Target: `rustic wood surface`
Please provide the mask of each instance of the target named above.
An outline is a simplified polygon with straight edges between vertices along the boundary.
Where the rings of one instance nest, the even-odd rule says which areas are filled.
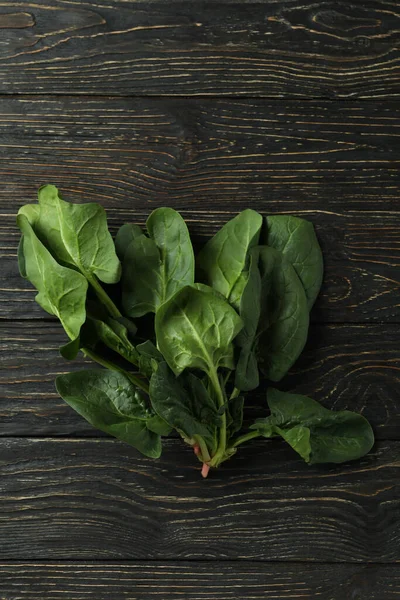
[[[217,566],[211,562],[188,561],[170,562],[121,562],[117,564],[103,563],[0,563],[2,600],[15,600],[15,581],[20,577],[19,598],[30,600],[80,600],[84,597],[90,600],[109,600],[114,597],[123,600],[140,600],[160,597],[165,600],[263,600],[267,598],[273,600],[366,600],[397,600],[400,588],[400,579],[398,569],[392,566],[372,565],[317,565],[289,563],[220,562]]]
[[[400,1],[302,2],[297,0],[251,1],[72,0],[12,1],[0,4],[0,584],[0,600],[83,600],[87,598],[125,600],[252,600],[256,599],[393,600],[400,595],[400,342],[400,104]],[[311,395],[329,408],[357,410],[371,421],[378,441],[372,452],[360,461],[342,466],[308,467],[282,442],[264,440],[245,445],[231,461],[203,482],[195,456],[178,439],[167,438],[160,461],[147,460],[128,446],[97,432],[60,400],[54,389],[55,375],[87,365],[83,358],[69,365],[57,354],[64,337],[58,324],[34,303],[34,289],[17,275],[16,252],[19,235],[14,222],[19,205],[34,200],[38,186],[56,183],[68,199],[98,201],[106,208],[113,233],[125,221],[143,222],[154,207],[167,204],[183,212],[198,246],[235,212],[250,206],[264,213],[292,213],[313,220],[324,252],[325,276],[322,292],[312,312],[312,328],[304,353],[280,387]],[[265,392],[247,398],[247,420],[265,412]]]
[[[248,444],[207,481],[200,477],[200,465],[192,451],[179,440],[165,440],[163,456],[158,460],[147,459],[125,444],[109,439],[8,439],[0,440],[2,503],[0,518],[0,553],[4,559],[29,560],[33,557],[45,560],[86,559],[191,559],[214,560],[237,559],[394,563],[400,561],[400,460],[400,441],[378,442],[374,450],[360,461],[340,466],[309,467],[284,442],[263,440]]]
[[[375,98],[399,95],[399,42],[400,16],[397,1],[301,2],[289,0],[253,2],[239,0],[219,2],[182,1],[178,2],[109,0],[67,2],[63,0],[44,0],[39,3],[21,0],[4,4],[1,8],[2,43],[1,48],[0,93],[69,93],[163,95],[204,95]]]

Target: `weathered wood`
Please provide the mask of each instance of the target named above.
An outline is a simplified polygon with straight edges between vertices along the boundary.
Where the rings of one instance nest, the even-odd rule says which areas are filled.
[[[205,480],[200,477],[200,466],[192,451],[179,440],[166,440],[162,458],[156,461],[142,457],[132,447],[114,440],[0,439],[0,489],[2,500],[0,519],[0,559],[22,560],[41,559],[49,560],[138,559],[249,559],[347,562],[351,561],[394,562],[400,560],[399,536],[400,532],[400,442],[380,442],[373,452],[359,461],[341,466],[309,467],[283,442],[254,441],[238,451],[236,456]]]
[[[400,325],[347,326],[312,326],[310,333],[310,338],[303,354],[291,372],[278,386],[282,389],[288,389],[309,395],[322,402],[325,406],[338,410],[347,409],[363,413],[373,424],[377,437],[381,439],[400,439],[400,385],[399,370],[400,364],[399,343]],[[72,362],[65,361],[59,356],[58,348],[66,339],[61,327],[41,321],[35,322],[0,323],[0,435],[83,435],[96,436],[100,433],[91,427],[59,398],[54,386],[54,378],[61,373],[92,366],[93,362],[83,359]],[[246,405],[247,421],[266,414],[265,390],[255,393],[249,393]]]
[[[105,93],[153,95],[190,95],[198,94],[270,96],[373,98],[399,95],[399,14],[395,3],[384,0],[369,1],[354,0],[350,3],[307,2],[300,5],[289,0],[270,2],[146,2],[107,0],[66,3],[59,0],[44,0],[38,4],[21,0],[6,2],[1,8],[1,46],[0,93]]]
[[[398,214],[400,187],[398,163],[400,109],[398,103],[305,102],[300,104],[288,102],[178,100],[61,98],[48,100],[26,99],[0,99],[0,176],[3,183],[0,190],[2,266],[0,286],[0,315],[8,318],[43,317],[43,311],[33,303],[34,291],[17,274],[16,251],[19,234],[13,221],[19,205],[35,199],[37,187],[46,182],[56,183],[70,200],[100,201],[107,209],[112,230],[128,220],[142,222],[154,207],[167,204],[182,210],[198,243],[238,211],[250,205],[263,213],[287,212],[307,217],[315,222],[324,252],[326,275],[322,294],[313,313],[314,322],[400,321],[399,293],[400,229]]]
[[[84,598],[98,600],[108,600],[112,598],[131,600],[146,600],[158,596],[165,600],[257,600],[273,599],[288,600],[356,600],[361,598],[371,600],[397,600],[400,590],[400,567],[396,565],[318,565],[282,563],[221,562],[217,565],[210,561],[170,562],[142,562],[136,563],[123,562],[118,564],[103,563],[6,563],[0,564],[0,592],[2,600],[14,600],[21,597],[27,600],[80,600]]]

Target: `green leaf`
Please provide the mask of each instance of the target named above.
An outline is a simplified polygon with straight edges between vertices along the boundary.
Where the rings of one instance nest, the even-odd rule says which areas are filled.
[[[231,301],[231,294],[233,302],[237,303],[239,294],[235,286],[244,287],[240,280],[242,273],[246,266],[249,249],[258,244],[261,227],[263,221],[261,215],[251,209],[247,209],[239,214],[223,226],[212,239],[208,241],[196,258],[196,262],[201,279]]]
[[[90,318],[89,320],[93,326],[98,339],[110,348],[125,358],[130,362],[136,365],[139,363],[139,354],[128,338],[128,332],[124,325],[123,325],[114,319],[108,318],[106,323],[100,320]]]
[[[129,244],[137,238],[143,235],[143,231],[137,224],[128,223],[121,226],[117,233],[115,240],[115,246],[117,254],[120,260],[123,261],[127,252]]]
[[[232,341],[241,329],[242,325],[241,319],[227,301],[215,294],[212,290],[198,289],[189,286],[184,288],[160,308],[156,315],[155,326],[158,346],[165,359],[175,374],[179,374],[187,367],[198,368],[209,374],[219,367],[234,368],[233,351]]]
[[[59,348],[60,353],[63,358],[67,360],[74,360],[77,356],[82,346],[80,336],[76,338],[71,340],[67,343],[63,345]]]
[[[267,228],[265,239],[265,244],[273,247],[283,253],[286,258],[293,266],[305,290],[309,310],[312,307],[319,292],[322,283],[323,275],[323,259],[321,250],[312,223],[306,220],[292,216],[282,215],[274,215],[266,218]]]
[[[35,231],[38,236],[59,262],[77,268],[89,281],[94,275],[106,283],[115,283],[119,281],[121,270],[120,263],[116,254],[113,241],[107,227],[107,221],[104,209],[99,205],[94,203],[82,204],[72,204],[62,200],[55,186],[47,185],[39,189],[39,216],[34,224]],[[24,212],[28,208],[24,207],[19,212]]]
[[[194,283],[194,259],[192,245],[187,227],[181,215],[171,208],[159,208],[152,212],[147,221],[147,227],[150,238],[143,235],[135,238],[129,245],[124,256],[123,273],[123,303],[124,309],[129,316],[139,317],[151,312],[157,312],[160,306],[175,294],[180,288]]]
[[[85,304],[88,285],[86,279],[78,272],[59,265],[35,234],[27,219],[22,213],[17,216],[17,223],[23,234],[23,252],[25,259],[25,267],[27,277],[39,292],[35,299],[45,311],[58,317],[71,340],[79,336],[80,329],[86,318]]]
[[[157,434],[162,436],[166,436],[170,434],[173,428],[161,417],[157,415],[155,415],[146,421],[146,425],[149,430]]]
[[[96,369],[91,369],[60,376],[56,378],[56,388],[61,397],[93,426],[131,445],[147,456],[157,459],[161,453],[161,443],[160,436],[149,430],[146,424],[147,420],[155,416],[147,406],[143,396],[122,373],[108,370]]]
[[[22,277],[26,279],[27,279],[24,251],[23,252],[24,237],[22,234],[18,245],[17,253],[19,272]]]
[[[279,381],[287,372],[296,361],[303,349],[307,339],[309,322],[309,314],[304,289],[292,265],[281,255],[276,250],[264,246],[260,248],[260,267],[269,273],[273,263],[272,274],[268,277],[261,277],[265,282],[262,298],[262,311],[260,323],[257,353],[259,365],[265,376],[272,381]]]
[[[139,354],[139,369],[142,374],[148,377],[150,377],[157,368],[158,363],[164,360],[162,355],[157,349],[155,345],[149,340],[148,340],[143,343],[137,345],[136,349]]]
[[[243,421],[244,399],[242,395],[231,400],[228,405],[228,409],[230,418],[229,422],[228,431],[228,438],[230,438],[237,432],[242,428]]]
[[[271,416],[265,419],[258,420],[250,429],[256,429],[266,437],[271,437],[277,434],[281,435],[306,461],[312,464],[321,463],[340,463],[360,458],[370,451],[374,443],[374,436],[371,426],[363,416],[349,411],[330,411],[312,399],[302,395],[281,392],[271,388],[268,392],[268,402],[271,412]]]
[[[260,271],[258,267],[259,249],[255,248],[250,251],[250,264],[246,279],[246,283],[239,299],[239,313],[244,325],[235,340],[235,346],[239,348],[239,351],[235,374],[235,387],[243,391],[249,391],[259,386],[259,379],[258,364],[255,352],[256,333],[258,329],[261,311],[261,300],[262,284]]]
[[[221,419],[214,402],[200,379],[191,373],[186,373],[176,377],[165,362],[159,364],[157,371],[152,376],[150,382],[150,396],[152,404],[157,414],[161,416],[170,426],[176,429],[186,438],[190,440],[197,436],[201,436],[212,454],[216,451],[217,443],[217,429],[221,424]]]

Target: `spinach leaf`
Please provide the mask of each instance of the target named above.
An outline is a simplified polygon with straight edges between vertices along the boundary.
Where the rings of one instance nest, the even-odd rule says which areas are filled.
[[[89,320],[93,327],[96,335],[99,340],[133,364],[138,365],[139,361],[139,354],[128,338],[128,332],[124,325],[123,325],[114,319],[108,318],[106,323],[100,320],[89,318]]]
[[[232,341],[241,329],[242,325],[241,319],[227,301],[210,291],[189,286],[181,290],[159,309],[156,315],[155,324],[158,348],[173,371],[177,376],[187,367],[198,368],[209,374],[219,367],[234,368],[233,346]]]
[[[143,234],[142,230],[137,224],[128,223],[121,226],[117,233],[115,240],[115,246],[116,252],[120,260],[123,261],[126,255],[130,243]]]
[[[239,301],[239,313],[244,325],[235,340],[235,346],[239,348],[239,353],[237,362],[235,376],[235,387],[243,391],[248,391],[256,388],[259,384],[259,375],[257,358],[255,352],[255,343],[261,312],[261,301],[262,283],[260,271],[258,266],[259,254],[259,248],[253,248],[250,253],[250,264],[246,284],[241,294]]]
[[[244,400],[243,396],[239,396],[229,401],[228,408],[229,419],[228,420],[228,438],[230,438],[237,432],[242,428],[243,420]]]
[[[250,427],[257,430],[266,437],[272,437],[277,434],[281,436],[308,462],[312,464],[321,463],[340,463],[360,458],[370,451],[374,443],[374,436],[370,425],[364,417],[350,411],[330,411],[312,399],[302,395],[281,392],[271,388],[268,392],[268,402],[271,412],[271,416],[265,419],[258,420]]]
[[[304,287],[307,299],[309,310],[312,307],[319,292],[322,283],[323,273],[323,259],[321,250],[312,223],[306,220],[297,217],[285,215],[273,215],[266,218],[267,228],[265,239],[265,244],[273,247],[283,253],[287,260],[291,263]]]
[[[26,267],[25,262],[25,258],[23,249],[24,241],[24,237],[22,234],[18,245],[17,254],[19,272],[22,277],[26,279],[27,279]]]
[[[39,216],[34,225],[35,231],[44,244],[48,247],[56,259],[60,262],[78,269],[90,282],[94,275],[103,282],[111,284],[119,281],[121,270],[121,266],[115,251],[113,240],[108,230],[105,210],[99,205],[94,203],[84,204],[72,204],[62,200],[55,186],[47,185],[39,189]]]
[[[85,321],[86,316],[85,305],[87,289],[87,281],[80,273],[59,265],[50,253],[40,241],[34,232],[28,220],[22,213],[17,216],[17,223],[23,234],[23,244],[24,268],[28,279],[35,286],[38,291],[35,299],[42,308],[47,312],[58,317],[70,339],[78,338],[81,327]]]
[[[187,226],[181,216],[175,210],[168,208],[158,208],[150,215],[147,221],[147,227],[150,237],[142,236],[136,237],[129,245],[124,256],[123,275],[123,305],[128,316],[139,317],[151,312],[157,312],[160,306],[175,294],[180,288],[194,283],[194,258],[192,246]]]
[[[135,388],[128,378],[121,373],[108,370],[96,369],[90,369],[59,376],[56,380],[56,388],[61,397],[93,426],[131,445],[147,456],[157,459],[161,453],[161,443],[160,436],[148,429],[146,422],[154,417],[154,413],[148,408],[141,392]]]
[[[167,436],[172,432],[172,428],[163,418],[156,414],[146,421],[146,425],[149,430],[159,435],[163,436]]]
[[[251,209],[247,209],[239,214],[223,226],[198,254],[196,262],[201,279],[231,301],[231,294],[237,306],[238,291],[235,287],[243,288],[244,282],[240,281],[242,273],[245,268],[249,249],[258,244],[262,221],[261,215]]]
[[[164,360],[162,355],[157,349],[155,345],[149,340],[137,345],[136,349],[139,354],[139,369],[142,374],[148,377],[150,377],[157,368],[158,363]]]
[[[271,276],[265,278],[262,314],[260,321],[257,355],[260,367],[266,377],[273,381],[279,381],[287,372],[296,361],[303,349],[307,339],[309,322],[309,314],[304,289],[292,265],[273,248],[261,247],[260,254],[261,267],[268,274],[273,263]]]
[[[178,430],[189,441],[199,436],[204,439],[210,452],[214,453],[217,446],[217,429],[221,422],[221,418],[214,402],[200,379],[191,373],[186,373],[176,377],[165,362],[161,362],[150,381],[150,396],[152,404],[157,414],[161,416],[170,426]]]

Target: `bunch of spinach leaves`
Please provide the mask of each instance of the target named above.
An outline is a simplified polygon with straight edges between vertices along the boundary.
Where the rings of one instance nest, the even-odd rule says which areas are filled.
[[[248,208],[226,223],[195,257],[188,229],[180,214],[170,208],[157,208],[148,218],[145,232],[135,224],[124,224],[113,241],[109,232],[105,212],[99,204],[71,204],[62,199],[56,187],[48,185],[39,190],[38,203],[25,205],[18,212],[17,223],[22,233],[18,254],[20,273],[38,289],[36,300],[47,313],[57,316],[70,340],[60,350],[65,359],[74,359],[80,351],[103,367],[57,376],[56,387],[62,398],[92,425],[134,446],[145,455],[156,459],[161,453],[161,438],[174,430],[193,448],[202,465],[203,476],[233,455],[241,444],[255,437],[282,437],[307,463],[338,463],[359,458],[370,450],[374,441],[371,427],[363,416],[347,411],[329,411],[310,398],[270,388],[267,395],[270,415],[257,421],[242,433],[244,394],[260,386],[260,376],[275,383],[281,380],[300,355],[308,336],[309,312],[320,290],[323,273],[322,254],[311,222],[284,214],[265,217]]]

